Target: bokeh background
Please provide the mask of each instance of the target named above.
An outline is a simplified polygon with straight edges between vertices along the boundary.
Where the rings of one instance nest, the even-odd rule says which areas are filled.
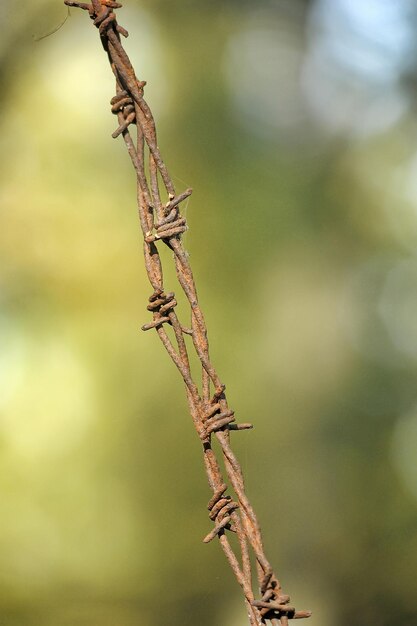
[[[185,236],[209,329],[213,360],[227,385],[230,402],[241,421],[253,421],[256,430],[233,436],[247,479],[247,489],[260,518],[269,557],[298,608],[313,608],[312,626],[388,625],[415,626],[417,563],[417,99],[417,6],[414,0],[126,0],[118,19],[132,34],[126,45],[158,121],[160,146],[179,190],[195,188],[186,208],[190,229]],[[1,0],[0,233],[0,625],[4,626],[227,626],[247,623],[240,592],[217,545],[200,542],[211,526],[205,510],[209,494],[202,466],[200,446],[188,415],[181,381],[154,334],[138,331],[150,319],[145,307],[150,290],[145,277],[135,205],[135,179],[122,143],[110,138],[116,122],[108,106],[115,86],[97,35],[85,13],[74,9],[61,31],[36,42],[64,19],[67,9],[57,0]]]

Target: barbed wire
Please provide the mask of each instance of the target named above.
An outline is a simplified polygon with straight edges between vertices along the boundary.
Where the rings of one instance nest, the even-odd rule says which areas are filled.
[[[190,414],[202,444],[204,464],[212,494],[207,506],[213,527],[203,540],[206,544],[217,537],[233,572],[243,591],[250,626],[260,626],[269,621],[275,626],[286,626],[289,619],[305,618],[311,616],[311,611],[298,611],[290,603],[290,597],[285,594],[265,554],[258,520],[246,494],[242,469],[230,445],[230,432],[251,429],[251,424],[235,422],[234,411],[229,408],[224,385],[210,360],[206,324],[198,299],[192,270],[180,236],[187,230],[186,218],[180,214],[180,206],[193,192],[189,189],[177,195],[171,178],[159,150],[154,119],[144,96],[145,81],[139,81],[121,42],[121,36],[128,37],[128,32],[118,24],[115,11],[123,6],[112,0],[92,0],[92,4],[70,0],[63,0],[68,7],[76,7],[86,10],[97,28],[116,80],[116,94],[111,101],[111,110],[118,118],[118,127],[112,136],[116,138],[122,135],[137,176],[137,198],[140,224],[144,239],[143,246],[146,271],[153,290],[147,308],[152,314],[152,320],[141,328],[146,331],[154,328],[184,381]],[[173,253],[177,279],[191,310],[191,327],[184,326],[175,312],[177,301],[174,292],[165,291],[162,264],[158,248],[160,242],[166,245]],[[191,337],[193,347],[201,364],[201,382],[197,385],[191,371],[186,335]],[[213,437],[218,441],[228,482],[224,478],[213,445]],[[238,547],[233,550],[228,533],[236,534]],[[159,187],[161,179],[168,199],[163,201]],[[136,124],[136,142],[132,137],[129,129]],[[261,599],[255,599],[255,576]],[[230,484],[236,497],[226,494]],[[256,564],[256,574],[252,572],[252,559]],[[145,149],[148,153],[148,162],[145,158]]]

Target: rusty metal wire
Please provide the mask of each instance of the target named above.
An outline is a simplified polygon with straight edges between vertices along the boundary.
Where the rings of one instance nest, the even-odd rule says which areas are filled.
[[[265,554],[258,520],[245,492],[242,470],[230,444],[230,431],[250,429],[252,424],[236,424],[233,410],[229,408],[224,385],[210,360],[206,324],[199,303],[192,271],[180,236],[187,230],[187,222],[180,212],[180,204],[192,194],[191,188],[178,195],[157,144],[155,123],[150,109],[144,98],[145,81],[138,81],[130,61],[122,45],[120,36],[128,37],[127,31],[117,23],[115,9],[121,8],[121,4],[112,0],[92,0],[91,4],[69,0],[64,0],[67,7],[76,7],[86,10],[98,30],[116,80],[116,94],[111,101],[111,109],[118,119],[118,128],[113,134],[114,139],[122,135],[137,176],[137,198],[140,223],[144,239],[143,246],[146,270],[153,290],[147,308],[152,314],[152,321],[142,326],[143,330],[155,330],[183,379],[192,420],[202,444],[204,462],[209,484],[213,494],[207,506],[213,527],[203,540],[206,544],[217,537],[243,593],[250,625],[259,626],[269,621],[275,626],[286,626],[289,619],[304,618],[312,614],[308,611],[297,611],[283,591]],[[165,291],[162,265],[158,247],[161,242],[173,252],[177,278],[191,309],[191,328],[183,326],[175,310],[177,303],[174,293]],[[184,336],[191,336],[193,347],[201,364],[201,382],[197,385],[192,374],[189,359],[189,347]],[[217,440],[222,455],[228,482],[224,478],[213,445],[213,437]],[[233,549],[228,533],[236,533],[238,548]],[[136,141],[132,137],[129,128],[136,124]],[[257,585],[261,598],[256,601],[254,590]],[[167,197],[163,199],[160,189],[161,180]],[[234,493],[233,497],[227,493],[229,483]],[[252,571],[252,559],[256,564],[256,576]],[[150,157],[146,167],[145,149]]]

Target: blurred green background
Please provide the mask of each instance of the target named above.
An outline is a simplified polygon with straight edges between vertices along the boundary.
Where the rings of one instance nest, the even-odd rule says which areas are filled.
[[[195,188],[185,211],[190,227],[185,237],[209,329],[213,358],[240,421],[254,421],[255,431],[232,436],[246,475],[248,491],[260,518],[269,557],[296,607],[313,609],[312,626],[388,625],[415,626],[417,563],[417,99],[417,8],[413,0],[211,0],[126,0],[118,21],[132,33],[126,45],[156,117],[161,148],[179,191]],[[117,123],[108,106],[115,86],[97,35],[85,13],[74,9],[61,31],[38,42],[65,17],[66,8],[57,0],[1,0],[0,261],[0,626],[227,626],[247,623],[239,589],[218,546],[200,541],[210,528],[205,505],[210,495],[203,470],[200,446],[188,415],[181,381],[154,334],[138,331],[150,319],[145,304],[151,291],[144,273],[135,203],[135,179],[121,140],[110,139]],[[167,289],[177,289],[171,273]]]

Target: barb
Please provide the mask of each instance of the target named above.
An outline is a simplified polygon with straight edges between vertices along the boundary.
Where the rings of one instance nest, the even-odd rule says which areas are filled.
[[[228,406],[225,388],[210,360],[206,324],[198,299],[193,274],[180,236],[187,230],[186,220],[180,213],[180,204],[192,194],[191,188],[177,194],[158,147],[155,124],[151,111],[143,96],[145,82],[138,80],[130,61],[121,43],[120,36],[128,37],[127,31],[118,25],[115,12],[122,4],[109,0],[92,0],[91,4],[69,0],[65,0],[65,5],[86,10],[98,30],[116,80],[116,95],[111,101],[111,109],[118,119],[118,128],[113,134],[114,139],[122,135],[137,176],[137,195],[140,224],[143,236],[145,266],[153,291],[147,307],[154,319],[142,327],[144,331],[154,329],[183,379],[191,416],[202,446],[205,469],[213,495],[208,504],[209,518],[215,524],[203,541],[208,543],[217,537],[234,574],[243,591],[250,626],[260,626],[268,621],[275,625],[288,626],[288,620],[309,617],[311,612],[296,610],[282,590],[281,585],[265,555],[260,529],[255,512],[245,492],[242,470],[230,444],[230,432],[251,429],[251,424],[236,424],[234,413]],[[177,301],[173,292],[165,292],[162,265],[157,245],[167,245],[173,253],[178,282],[190,306],[191,327],[183,325],[176,314]],[[192,345],[201,363],[201,381],[197,384],[192,375],[189,360],[189,345],[185,340],[185,335],[191,337]],[[213,444],[216,440],[221,451],[228,482],[224,479]],[[229,540],[230,531],[237,535],[238,549],[234,550]],[[257,584],[253,579],[251,563],[252,554],[256,562]],[[163,201],[160,187],[162,182],[167,199]],[[131,134],[131,126],[136,126],[136,141]],[[230,487],[234,490],[235,498],[225,493]],[[260,600],[255,600],[256,585],[261,596]]]

